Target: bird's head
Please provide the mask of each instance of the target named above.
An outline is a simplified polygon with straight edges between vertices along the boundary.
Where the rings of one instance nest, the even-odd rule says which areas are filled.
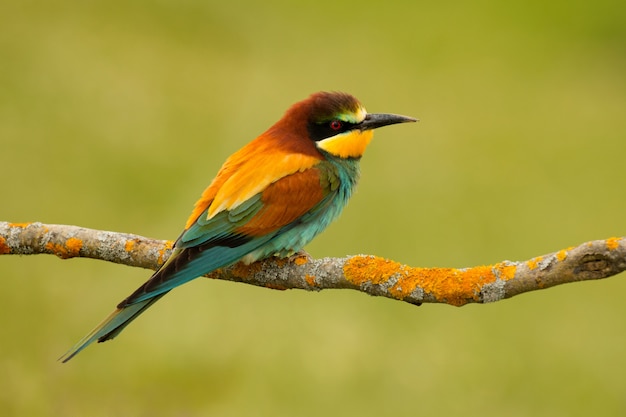
[[[373,136],[373,129],[393,124],[418,121],[414,118],[392,114],[369,114],[356,98],[346,93],[336,92],[317,92],[306,99],[293,105],[277,125],[288,128],[297,134],[299,138],[306,136],[307,140],[313,143],[319,151],[341,158],[360,158]]]

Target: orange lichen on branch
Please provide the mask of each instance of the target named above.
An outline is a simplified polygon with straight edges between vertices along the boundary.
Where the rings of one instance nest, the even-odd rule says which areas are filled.
[[[79,256],[83,244],[82,240],[73,237],[66,240],[64,244],[57,244],[49,242],[45,245],[46,249],[62,259],[66,259],[74,257]]]
[[[128,253],[130,253],[134,248],[136,241],[134,240],[127,240],[125,244],[125,251]]]
[[[386,283],[393,276],[401,272],[402,266],[400,263],[374,256],[354,256],[347,261],[343,268],[344,275],[346,276],[347,280],[356,285],[362,285],[366,283],[377,285]]]
[[[499,278],[504,281],[507,281],[514,278],[517,271],[517,265],[512,263],[506,262],[507,261],[496,264],[492,267],[497,273]]]
[[[485,284],[494,282],[496,277],[491,266],[479,266],[465,269],[443,268],[413,268],[415,271],[414,275],[417,279],[417,283],[424,290],[425,294],[431,294],[436,300],[448,303],[455,306],[460,306],[472,301],[478,301],[481,287]]]
[[[33,223],[28,222],[24,223],[8,223],[9,227],[16,228],[24,228],[28,227],[28,226]]]
[[[425,296],[431,297],[438,301],[457,306],[461,306],[470,302],[480,300],[480,293],[483,286],[500,279],[505,281],[514,278],[517,268],[515,264],[505,262],[494,265],[473,267],[464,269],[448,268],[416,268],[404,266],[396,262],[372,256],[356,256],[348,260],[344,266],[343,272],[348,281],[358,286],[369,285],[376,285],[387,287],[390,295],[395,299],[403,300],[410,296],[416,289],[420,289]]]
[[[309,286],[313,287],[316,285],[315,282],[315,276],[309,274],[305,274],[305,280]]]
[[[299,266],[301,266],[307,263],[310,260],[306,257],[308,256],[298,256],[294,259],[294,263]]]
[[[11,251],[10,247],[7,245],[6,240],[4,237],[0,237],[0,254],[9,254]]]
[[[606,244],[608,249],[610,250],[614,250],[618,248],[621,240],[621,238],[619,238],[613,237],[606,240]]]
[[[529,269],[532,270],[536,269],[539,265],[540,262],[543,261],[543,257],[542,256],[538,256],[540,257],[537,257],[527,261],[526,263]]]
[[[158,252],[158,257],[157,262],[159,266],[163,264],[166,260],[166,254],[173,248],[174,242],[168,240]]]
[[[262,272],[263,268],[261,263],[256,262],[249,265],[241,262],[237,262],[233,267],[231,271],[234,277],[240,280],[246,280],[253,275]]]
[[[461,305],[466,303],[461,299],[465,299],[469,289],[465,287],[469,284],[469,280],[464,280],[459,276],[460,270],[452,268],[409,268],[405,277],[394,285],[390,290],[391,294],[398,299],[403,299],[418,287],[422,288],[425,294],[431,295],[438,300],[448,299],[452,305]]]
[[[77,238],[69,238],[66,242],[66,247],[69,253],[73,256],[78,256],[83,244],[82,240],[81,240]]]

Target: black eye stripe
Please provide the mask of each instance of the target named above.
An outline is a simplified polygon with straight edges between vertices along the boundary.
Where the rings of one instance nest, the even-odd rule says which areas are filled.
[[[314,141],[319,141],[353,129],[356,125],[356,124],[336,119],[331,120],[319,123],[311,122],[307,126],[309,134],[310,139]],[[339,122],[340,126],[336,126],[336,122]]]

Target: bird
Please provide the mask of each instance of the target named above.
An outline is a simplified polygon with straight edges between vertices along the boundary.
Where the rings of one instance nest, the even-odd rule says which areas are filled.
[[[389,125],[418,121],[413,117],[384,113],[368,113],[354,96],[341,92],[317,92],[291,106],[280,119],[267,130],[229,157],[196,203],[181,234],[175,242],[170,256],[144,284],[118,304],[114,311],[58,359],[65,363],[95,341],[102,342],[113,339],[135,319],[171,290],[209,272],[240,262],[247,264],[274,256],[285,258],[294,255],[338,217],[354,190],[360,176],[359,161],[372,138],[374,129]]]

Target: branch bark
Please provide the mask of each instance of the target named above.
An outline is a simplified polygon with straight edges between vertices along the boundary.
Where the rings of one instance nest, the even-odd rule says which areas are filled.
[[[412,267],[371,255],[359,255],[342,258],[311,259],[305,254],[286,259],[272,258],[249,265],[238,264],[212,272],[206,277],[239,282],[275,289],[300,289],[310,291],[319,291],[325,289],[352,289],[376,296],[382,296],[419,305],[423,303],[444,303],[457,306],[473,303],[494,302],[523,293],[572,282],[607,278],[626,270],[626,239],[621,237],[593,241],[521,262],[505,261],[492,265],[463,268],[426,268]],[[98,259],[125,265],[156,270],[169,256],[173,245],[172,241],[152,239],[136,235],[96,230],[67,225],[54,225],[38,223],[16,223],[0,222],[0,255],[52,254],[64,259],[79,257]]]

